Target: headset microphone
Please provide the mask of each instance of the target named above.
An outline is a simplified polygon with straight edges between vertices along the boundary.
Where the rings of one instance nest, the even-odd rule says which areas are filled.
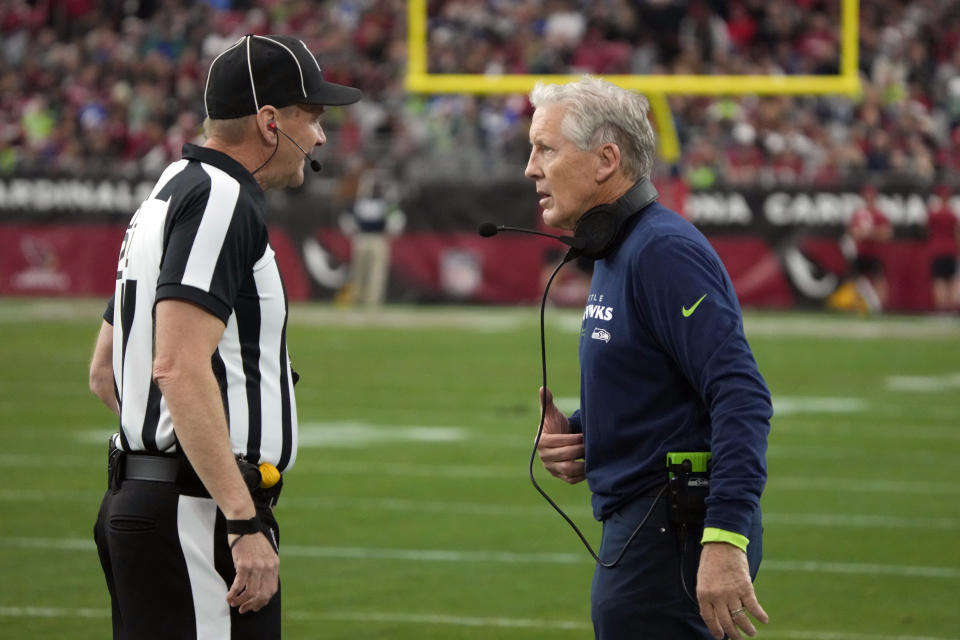
[[[301,151],[304,155],[306,160],[308,160],[310,168],[315,172],[320,172],[322,169],[322,164],[318,161],[310,156],[294,139],[279,128],[274,122],[270,122],[267,126],[271,130],[275,131],[283,135]]]
[[[478,226],[477,231],[480,236],[485,237],[491,237],[502,231],[508,231],[532,234],[551,238],[559,241],[571,247],[574,251],[578,252],[586,246],[586,240],[582,238],[556,235],[529,229],[500,225],[490,222],[483,222]]]

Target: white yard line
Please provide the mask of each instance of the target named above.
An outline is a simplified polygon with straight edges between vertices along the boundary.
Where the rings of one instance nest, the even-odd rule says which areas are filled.
[[[111,616],[111,610],[104,608],[70,608],[27,606],[0,606],[0,617],[31,618],[106,618]]]
[[[106,459],[105,446],[104,453],[93,459],[89,456],[71,455],[25,454],[0,454],[0,468],[31,468],[35,469],[60,468],[79,468],[88,467],[92,464],[102,465],[105,471]]]
[[[287,557],[350,560],[380,560],[474,564],[536,564],[559,565],[588,564],[591,560],[586,552],[568,553],[442,550],[434,549],[396,549],[386,548],[283,545],[280,553]],[[890,575],[904,577],[952,580],[960,578],[960,568],[862,563],[823,562],[812,560],[764,560],[762,567],[763,571],[866,575]],[[27,549],[92,552],[96,549],[93,540],[75,538],[0,537],[0,546]]]
[[[324,612],[311,612],[295,611],[284,615],[294,620],[339,621],[345,622],[452,626],[492,628],[524,628],[550,630],[587,630],[592,628],[589,622],[539,619],[492,617],[458,616],[448,614],[384,612],[371,611],[355,612],[332,611]]]
[[[505,480],[510,481],[521,479],[526,483],[526,467],[522,463],[515,466],[495,465],[470,465],[394,464],[318,461],[306,458],[299,460],[293,473],[293,479],[299,474],[368,475],[374,472],[378,475],[396,477]],[[960,495],[960,482],[940,482],[917,480],[904,481],[862,477],[854,478],[773,475],[769,478],[767,491],[828,491],[832,493],[855,493]],[[85,468],[91,465],[105,465],[104,456],[80,456],[33,454],[0,454],[0,468],[15,468],[44,469]],[[774,456],[788,456],[791,448],[786,447],[774,450]],[[825,455],[830,451],[841,457],[837,449],[816,449]],[[952,455],[948,450],[939,455]]]
[[[403,477],[439,478],[496,479],[510,479],[526,477],[526,469],[522,464],[516,466],[494,465],[471,465],[467,464],[453,465],[413,464],[382,464],[378,462],[366,463],[298,460],[294,473],[299,472],[325,474],[369,475],[373,474]]]
[[[841,437],[882,439],[891,439],[907,443],[913,443],[919,440],[960,440],[960,427],[952,424],[918,426],[909,422],[904,422],[896,426],[886,426],[868,425],[863,422],[856,423],[833,420],[825,421],[818,417],[815,421],[808,422],[801,419],[793,419],[789,421],[777,421],[775,416],[773,428],[778,435],[785,434],[835,438]]]
[[[282,511],[295,510],[352,510],[381,511],[410,514],[419,513],[497,517],[554,518],[556,513],[545,504],[511,505],[506,504],[432,501],[387,498],[353,497],[327,498],[290,496],[282,499],[279,507]],[[833,528],[839,527],[881,529],[960,530],[960,520],[951,518],[904,517],[878,514],[786,513],[764,512],[764,525],[782,525]],[[47,490],[37,489],[0,489],[0,502],[95,502],[103,493],[94,491]],[[592,513],[589,507],[566,507],[565,512],[572,517],[592,521]]]
[[[939,495],[960,495],[960,483],[952,482],[910,481],[886,480],[878,478],[807,477],[773,476],[768,480],[766,491],[826,491],[839,494],[852,493],[868,493],[910,495],[930,494]]]
[[[585,631],[593,628],[588,621],[569,620],[466,616],[461,616],[439,613],[418,613],[375,611],[294,611],[284,611],[284,618],[301,621],[323,621],[415,625],[435,625],[459,627],[528,629]],[[828,631],[795,631],[771,628],[761,626],[758,637],[782,640],[957,640],[957,637],[871,634]],[[78,618],[109,618],[110,610],[106,608],[69,608],[26,606],[0,606],[0,617],[19,618],[73,619]]]
[[[517,306],[401,306],[389,305],[372,314],[359,310],[340,309],[324,303],[295,303],[291,305],[290,325],[334,327],[371,327],[400,330],[412,329],[457,328],[481,331],[505,331],[538,324],[538,309],[537,305]],[[769,313],[748,311],[743,318],[747,336],[794,337],[812,337],[828,339],[925,339],[960,338],[960,324],[953,317],[921,316],[887,316],[876,318],[858,318],[816,313]],[[62,321],[90,322],[94,328],[107,303],[104,299],[49,298],[23,299],[7,298],[0,307],[0,324],[11,323]],[[546,316],[547,325],[573,334],[579,331],[582,318],[582,309],[548,309]]]

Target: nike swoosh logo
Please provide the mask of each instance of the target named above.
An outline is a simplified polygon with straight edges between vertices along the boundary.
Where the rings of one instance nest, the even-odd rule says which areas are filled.
[[[682,314],[685,318],[689,317],[693,314],[700,304],[707,296],[705,293],[701,298],[696,301],[690,308],[682,307]]]

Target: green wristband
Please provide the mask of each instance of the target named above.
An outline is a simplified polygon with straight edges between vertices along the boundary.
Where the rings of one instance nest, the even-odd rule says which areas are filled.
[[[737,533],[715,528],[708,527],[703,530],[703,535],[701,540],[701,544],[712,542],[723,542],[735,546],[745,552],[750,540],[746,537]]]

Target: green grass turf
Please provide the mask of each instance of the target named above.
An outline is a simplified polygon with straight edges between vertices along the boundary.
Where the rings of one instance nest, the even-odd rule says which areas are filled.
[[[372,317],[320,307],[293,307],[289,340],[295,367],[304,375],[296,391],[304,441],[278,510],[286,638],[590,638],[588,592],[592,564],[572,532],[530,487],[525,470],[539,413],[536,402],[540,371],[536,309],[393,309]],[[748,336],[776,400],[807,411],[781,411],[774,419],[769,457],[770,479],[765,496],[765,563],[755,587],[772,620],[760,637],[832,640],[960,639],[960,465],[960,328],[944,319],[870,319],[798,314],[747,314]],[[105,482],[105,437],[113,418],[87,391],[86,369],[98,323],[99,303],[27,301],[0,299],[0,459],[8,479],[0,489],[0,636],[15,638],[103,638],[109,635],[108,598],[90,532]],[[549,384],[560,399],[577,396],[577,312],[548,310]],[[539,470],[538,479],[596,541],[599,527],[590,519],[586,486],[564,487]],[[814,409],[813,399],[840,399],[841,413]]]

